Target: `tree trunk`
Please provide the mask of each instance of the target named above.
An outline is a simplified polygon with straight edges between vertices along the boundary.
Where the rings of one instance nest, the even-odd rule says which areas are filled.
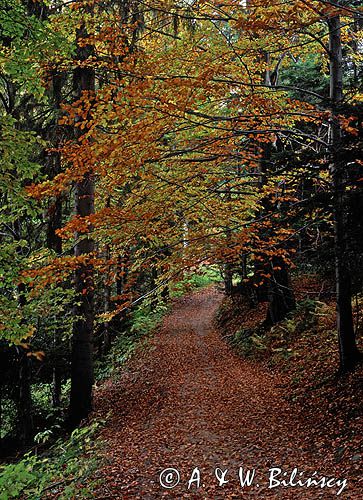
[[[48,210],[47,241],[48,248],[54,251],[59,256],[62,252],[62,240],[56,231],[62,227],[62,200],[59,195],[55,200],[53,204]],[[58,124],[59,117],[58,115],[60,111],[62,98],[62,89],[64,81],[64,75],[54,71],[52,78],[52,94],[54,105],[56,112],[55,122],[50,133],[50,140],[54,148],[59,148],[62,129]],[[58,359],[58,352],[55,357],[53,369],[52,396],[53,407],[59,407],[61,402],[62,380],[62,366]],[[53,153],[49,167],[49,178],[52,179],[61,172],[61,153],[57,151]],[[56,342],[54,335],[54,345]]]
[[[259,302],[268,301],[268,306],[265,324],[271,326],[284,319],[288,313],[295,309],[296,305],[295,299],[288,268],[284,260],[279,257],[273,257],[271,262],[266,262],[255,261],[255,273],[259,281],[259,274],[270,274],[271,276],[268,282],[265,282],[257,288],[257,297]],[[261,187],[266,176],[267,166],[271,162],[272,150],[272,144],[268,143],[263,149],[262,157],[260,162],[261,182]],[[270,199],[267,197],[261,201],[265,213],[272,212],[274,209]]]
[[[353,369],[361,357],[357,347],[354,330],[351,300],[351,278],[347,254],[348,235],[346,190],[345,185],[345,165],[339,157],[339,149],[341,145],[342,134],[340,125],[337,116],[337,110],[343,99],[342,45],[341,40],[341,24],[339,16],[334,16],[328,21],[329,33],[330,67],[330,93],[332,116],[332,122],[330,130],[330,142],[332,159],[331,164],[331,170],[333,185],[333,200],[335,247],[336,304],[337,314],[337,327],[339,343],[340,363],[340,371],[343,373]]]
[[[274,257],[271,263],[255,261],[255,275],[260,282],[259,273],[270,273],[271,277],[268,283],[265,282],[257,287],[257,298],[258,302],[268,301],[268,307],[265,324],[271,326],[278,322],[283,320],[289,312],[295,309],[296,305],[288,269],[285,263],[282,259]],[[263,150],[260,162],[260,174],[259,183],[261,189],[266,182],[267,171],[271,163],[271,158],[274,145],[270,142],[263,145]],[[270,54],[264,51],[263,56],[266,63],[267,67],[263,75],[263,81],[266,86],[272,87],[278,84],[278,71],[281,60],[277,65],[272,75],[269,68],[270,62]],[[272,211],[271,201],[267,198],[261,201],[264,208],[263,212]],[[275,267],[280,267],[278,271],[274,270]]]
[[[33,423],[33,409],[31,393],[31,360],[27,355],[28,351],[22,347],[18,347],[18,374],[17,397],[16,405],[17,407],[17,424],[19,440],[22,446],[29,444],[33,437],[34,426]],[[18,300],[19,309],[23,309],[26,305],[26,287],[24,283],[19,283],[17,286]],[[14,224],[14,231],[17,241],[22,240],[22,227],[21,220],[17,219]],[[21,246],[18,246],[17,251],[20,256],[23,251]],[[25,325],[25,319],[23,315],[21,322]]]
[[[111,346],[111,326],[109,321],[105,321],[103,325],[102,353],[102,355],[106,355],[109,351]],[[109,272],[107,272],[105,277],[104,286],[104,313],[108,314],[111,310],[111,288],[109,282]],[[108,260],[110,259],[110,246],[106,244],[105,249],[105,259]]]
[[[268,300],[269,304],[265,324],[271,326],[283,320],[289,312],[293,311],[296,306],[295,299],[288,270],[283,260],[284,259],[274,257],[271,265],[272,269],[270,272],[271,276],[268,291]],[[273,269],[277,267],[281,268],[279,270]]]
[[[25,350],[21,348],[19,363],[18,380],[18,403],[17,408],[19,440],[22,445],[26,445],[31,443],[34,433],[32,404],[31,389],[31,362]]]
[[[75,272],[75,280],[76,304],[74,308],[75,321],[73,327],[71,365],[71,387],[69,421],[71,427],[76,427],[82,420],[88,416],[92,409],[93,363],[93,335],[94,313],[93,272],[91,265],[83,265]],[[89,215],[93,210],[93,194],[94,184],[91,174],[86,174],[84,180],[76,185],[76,213],[82,216]],[[76,256],[91,254],[94,249],[94,244],[91,238],[87,237],[76,244],[75,251]]]
[[[69,415],[69,426],[74,429],[83,419],[87,418],[92,409],[93,363],[93,336],[94,314],[93,270],[91,264],[83,264],[75,273],[75,281],[76,303],[74,310],[75,321],[73,327],[71,366],[71,389]],[[77,49],[76,56],[80,64],[74,71],[73,81],[75,94],[75,98],[79,99],[84,91],[95,91],[95,79],[94,68],[88,67],[85,62],[93,53],[93,47],[89,45],[84,45],[83,39],[87,37],[86,28],[84,24],[77,31]],[[75,186],[75,212],[77,216],[84,217],[94,214],[94,180],[92,172],[87,172],[81,180]],[[90,235],[84,237],[76,234],[75,256],[88,256],[94,251],[94,243]],[[79,128],[75,128],[75,134],[77,139],[81,138],[83,132]]]
[[[233,273],[231,267],[233,266],[229,263],[226,263],[224,267],[224,281],[225,293],[227,296],[231,296],[233,292]]]
[[[31,361],[27,354],[27,350],[22,347],[19,348],[18,367],[18,387],[17,410],[17,422],[19,441],[23,446],[28,444],[32,441],[34,428],[33,421],[33,409],[31,391]],[[25,285],[21,283],[17,286],[19,298],[18,299],[19,307],[24,308],[26,304],[25,293]]]
[[[120,306],[122,302],[121,298],[125,291],[127,281],[128,271],[128,263],[129,255],[127,251],[123,256],[119,254],[117,260],[116,287],[116,291],[117,299],[116,306]],[[118,332],[122,332],[126,329],[128,321],[128,317],[127,310],[125,310],[119,313],[118,313],[113,322],[113,329]]]

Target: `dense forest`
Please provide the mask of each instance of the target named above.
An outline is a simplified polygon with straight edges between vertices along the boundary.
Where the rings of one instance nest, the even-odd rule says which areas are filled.
[[[214,316],[223,341],[231,351],[231,366],[236,353],[274,371],[302,369],[294,379],[296,391],[305,392],[303,375],[323,386],[330,369],[329,393],[332,401],[340,391],[346,406],[343,420],[361,423],[362,406],[345,396],[361,389],[363,274],[363,8],[360,0],[225,0],[0,0],[0,455],[0,498],[78,498],[69,481],[60,480],[58,470],[72,462],[71,479],[95,434],[94,392],[133,356],[179,300],[203,285],[224,294]],[[158,498],[140,493],[101,496],[96,498]],[[64,457],[40,464],[58,446],[63,446]],[[291,343],[303,337],[303,354],[297,355]],[[362,441],[361,426],[343,438]],[[319,396],[313,401],[316,413],[325,412]],[[119,406],[128,405],[126,391],[120,394]],[[205,314],[203,299],[197,316]],[[76,454],[67,436],[78,446]],[[355,447],[352,457],[362,457]]]

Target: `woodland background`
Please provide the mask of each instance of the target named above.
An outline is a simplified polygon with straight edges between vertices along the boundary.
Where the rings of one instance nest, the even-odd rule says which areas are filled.
[[[110,376],[131,354],[140,340],[151,332],[166,313],[173,298],[196,286],[223,281],[226,297],[218,316],[222,333],[243,355],[266,359],[277,369],[295,370],[295,389],[304,393],[307,381],[324,384],[326,373],[334,373],[330,398],[347,398],[348,420],[362,415],[357,399],[362,328],[363,232],[363,125],[363,9],[360,1],[296,0],[207,1],[203,0],[92,0],[82,1],[0,0],[0,290],[0,409],[1,455],[11,463],[0,470],[0,486],[12,482],[14,491],[3,498],[19,497],[23,487],[38,481],[39,492],[57,477],[58,469],[69,463],[71,477],[96,425],[77,429],[92,411],[92,385]],[[21,453],[59,446],[65,432],[73,432],[64,460],[42,469],[37,453],[21,460]]]

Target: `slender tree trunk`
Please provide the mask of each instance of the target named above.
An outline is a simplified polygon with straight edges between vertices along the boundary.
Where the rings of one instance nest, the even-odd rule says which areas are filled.
[[[117,259],[117,268],[116,289],[117,301],[116,305],[118,306],[122,303],[121,297],[124,292],[127,281],[128,271],[128,260],[129,256],[127,251],[123,256],[119,255]],[[120,312],[114,319],[113,327],[116,331],[121,332],[126,328],[127,324],[127,310]]]
[[[71,366],[71,389],[69,415],[69,424],[71,428],[76,427],[83,419],[87,418],[92,409],[93,363],[93,338],[94,316],[93,270],[91,265],[86,264],[79,267],[75,274],[75,281],[76,303],[74,310],[75,319],[73,328]],[[94,68],[88,67],[85,62],[93,53],[93,47],[84,44],[83,39],[87,37],[86,28],[84,24],[77,32],[77,51],[76,56],[80,64],[74,71],[73,81],[75,94],[75,98],[79,99],[84,91],[95,91],[95,79]],[[92,172],[87,172],[81,181],[77,182],[75,189],[75,212],[77,216],[84,217],[94,214],[94,180]],[[91,236],[83,237],[76,234],[75,256],[89,256],[94,250],[94,243]],[[75,133],[77,139],[81,139],[82,131],[77,127]]]
[[[48,211],[47,242],[47,246],[54,251],[57,255],[61,255],[62,251],[62,240],[56,231],[62,227],[62,198],[58,196]],[[54,105],[56,112],[55,122],[50,135],[50,140],[54,147],[58,148],[60,144],[60,140],[62,129],[57,123],[59,118],[58,114],[60,110],[62,98],[63,75],[54,72],[52,76],[52,94]],[[56,352],[53,369],[52,396],[53,407],[59,407],[61,402],[62,378],[62,365],[59,361],[59,354]],[[49,177],[52,179],[61,172],[61,156],[59,151],[53,153],[51,160],[51,164],[49,167]],[[56,336],[54,336],[54,344],[56,341]],[[57,321],[61,321],[60,317]]]
[[[57,197],[53,205],[50,207],[48,216],[47,237],[47,246],[59,255],[62,253],[62,239],[57,235],[56,231],[62,227],[62,201],[60,197]],[[54,126],[53,126],[49,138],[54,148],[58,148],[60,144],[60,139],[63,128],[58,125],[59,115],[62,99],[63,75],[56,72],[54,72],[52,76],[52,95],[56,114]],[[61,172],[61,154],[57,151],[52,154],[51,161],[49,168],[49,178],[52,179]]]
[[[109,321],[105,321],[103,325],[102,353],[104,356],[109,352],[111,345],[111,333],[110,328],[111,326]],[[107,272],[105,277],[104,288],[104,312],[108,314],[111,310],[111,288],[109,282],[109,272]],[[105,259],[108,260],[110,259],[110,246],[106,244],[105,249]]]
[[[340,371],[343,373],[353,369],[361,357],[356,344],[353,321],[351,298],[351,277],[347,255],[348,234],[347,213],[348,205],[345,184],[346,166],[339,156],[339,149],[341,145],[342,134],[337,115],[337,110],[343,99],[343,82],[342,59],[341,28],[340,16],[334,16],[329,21],[330,79],[330,94],[332,114],[332,122],[330,132],[330,141],[332,158],[331,167],[333,186],[333,200],[335,243],[336,304],[337,314],[337,327],[339,343],[340,363]]]
[[[26,445],[30,443],[33,437],[34,426],[33,423],[33,408],[31,392],[31,361],[27,354],[27,350],[21,347],[19,348],[18,367],[18,393],[17,410],[18,426],[19,440],[22,445]],[[18,293],[19,297],[18,302],[20,308],[24,308],[26,304],[25,293],[25,285],[21,282],[18,286]]]
[[[224,281],[225,293],[227,296],[231,296],[233,291],[233,275],[230,262],[224,265]]]
[[[22,445],[26,445],[30,443],[33,437],[34,426],[33,423],[33,408],[31,392],[31,360],[27,355],[28,351],[22,347],[18,347],[18,374],[17,397],[17,424],[19,441]],[[24,309],[26,305],[26,287],[24,283],[20,283],[17,285],[18,303],[20,309]],[[14,222],[14,233],[15,231],[17,241],[21,241],[22,231],[22,225],[19,219]],[[17,250],[18,254],[22,255],[22,247],[19,246]],[[25,319],[23,315],[22,323],[25,323]]]
[[[25,350],[21,349],[19,362],[18,381],[18,418],[19,440],[22,445],[30,444],[33,437],[33,432],[34,428],[33,423],[33,412],[31,392],[31,362]]]
[[[226,262],[224,266],[224,282],[225,294],[230,297],[233,293],[233,267],[231,262]],[[232,234],[232,231],[228,226],[225,232],[226,240],[226,245],[227,249],[230,245],[230,242]],[[229,202],[231,199],[230,187],[228,183],[226,186],[226,197]]]

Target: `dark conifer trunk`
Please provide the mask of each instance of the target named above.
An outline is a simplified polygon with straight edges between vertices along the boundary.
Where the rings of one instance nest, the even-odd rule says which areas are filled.
[[[271,263],[267,262],[255,261],[255,276],[260,283],[260,274],[268,274],[271,276],[269,281],[258,285],[257,292],[257,302],[268,302],[268,309],[265,324],[270,326],[284,319],[288,313],[296,307],[295,300],[288,269],[285,262],[280,258],[274,257]],[[263,150],[260,161],[260,177],[259,182],[261,189],[265,183],[268,169],[271,164],[271,159],[274,145],[270,142],[262,145]],[[269,87],[277,86],[278,82],[278,75],[279,69],[282,59],[280,59],[273,72],[267,68],[263,75],[264,84]],[[268,213],[274,210],[270,199],[266,198],[262,202],[264,209],[260,216],[264,212]],[[270,66],[270,54],[263,51],[263,56],[266,63]],[[279,270],[275,269],[277,266]]]
[[[62,213],[63,209],[61,196],[58,196],[48,210],[47,241],[47,246],[54,251],[57,255],[61,255],[62,251],[62,240],[56,231],[62,227]],[[52,96],[56,113],[54,125],[50,133],[50,140],[54,148],[59,148],[61,140],[62,129],[58,124],[60,110],[62,98],[62,89],[64,81],[64,76],[54,71],[52,78]],[[61,402],[62,380],[62,365],[58,359],[58,353],[55,357],[53,369],[52,394],[53,407],[59,407]],[[55,151],[51,157],[48,176],[51,180],[61,172],[61,156],[59,151]]]
[[[284,260],[280,257],[272,257],[272,262],[267,262],[255,261],[255,271],[258,282],[260,279],[259,274],[266,274],[270,275],[269,281],[258,286],[257,291],[257,298],[259,302],[268,302],[268,306],[265,324],[271,326],[286,318],[287,314],[295,309],[296,305],[295,299],[288,268]],[[261,168],[261,186],[263,185],[266,174],[267,166],[271,161],[272,149],[272,144],[268,143],[263,149],[262,157],[260,162]],[[262,203],[265,213],[273,212],[275,209],[270,199],[266,197]]]
[[[357,347],[354,330],[351,297],[351,277],[347,252],[349,241],[346,184],[346,166],[339,154],[342,136],[341,129],[337,116],[337,110],[343,99],[343,81],[342,60],[341,27],[340,16],[334,16],[328,21],[329,33],[330,73],[330,94],[332,114],[332,119],[330,135],[331,153],[332,157],[331,170],[333,185],[333,202],[335,245],[336,306],[337,312],[337,327],[339,342],[340,364],[340,371],[343,373],[353,369],[361,357]]]
[[[69,424],[71,428],[76,427],[83,419],[87,418],[92,409],[93,363],[93,338],[94,314],[93,270],[91,264],[83,264],[75,273],[75,281],[76,303],[74,310],[75,321],[73,327],[71,366],[71,388],[69,418]],[[83,44],[82,40],[87,37],[86,28],[84,24],[77,32],[77,49],[76,56],[80,64],[74,71],[73,79],[75,99],[79,99],[84,91],[95,91],[95,78],[94,69],[84,63],[93,53],[93,47]],[[87,172],[81,180],[75,186],[75,214],[81,217],[85,217],[94,213],[94,181],[92,172]],[[88,256],[94,251],[94,243],[91,236],[84,237],[76,234],[75,256]],[[79,128],[75,128],[76,139],[81,139],[82,132]]]
[[[55,200],[53,204],[49,209],[48,214],[47,239],[47,246],[59,255],[62,253],[62,240],[56,231],[62,227],[62,201],[59,195]],[[59,74],[55,71],[52,76],[52,95],[55,111],[55,122],[48,137],[54,148],[59,148],[61,140],[61,136],[63,128],[58,125],[59,115],[62,98],[62,90],[64,77],[63,74]],[[56,150],[52,155],[48,169],[48,175],[51,180],[61,172],[61,154]]]
[[[31,361],[27,354],[27,350],[22,347],[19,348],[18,365],[18,377],[17,410],[17,424],[19,441],[22,446],[26,445],[30,443],[34,435],[33,414],[33,408],[31,392]],[[18,302],[20,308],[24,308],[26,304],[25,293],[25,285],[21,282],[18,286]]]
[[[31,443],[34,434],[33,417],[33,412],[31,392],[31,362],[25,350],[21,349],[19,360],[18,383],[18,399],[17,403],[18,417],[18,429],[19,441],[23,446]]]
[[[272,270],[270,272],[271,276],[268,291],[268,309],[265,323],[269,326],[271,326],[286,318],[287,314],[295,309],[296,305],[290,278],[286,265],[282,259],[274,257],[271,266]]]
[[[17,431],[20,444],[24,446],[30,443],[34,435],[33,414],[33,408],[31,392],[31,359],[27,356],[28,352],[24,347],[18,347],[18,368],[17,399],[16,403],[17,407]],[[22,310],[25,308],[27,302],[26,297],[26,285],[22,283],[17,284],[18,303],[19,309]],[[18,242],[22,239],[22,224],[19,218],[14,224],[14,233]],[[21,246],[18,246],[17,251],[20,256],[23,250]],[[26,322],[24,314],[21,321],[24,325]]]

